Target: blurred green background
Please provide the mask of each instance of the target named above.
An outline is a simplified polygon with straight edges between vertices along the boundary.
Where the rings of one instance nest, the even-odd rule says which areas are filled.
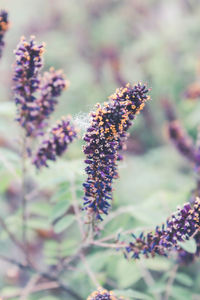
[[[5,219],[9,227],[15,234],[20,236],[20,186],[21,162],[19,153],[21,132],[15,121],[15,108],[12,91],[12,74],[14,59],[13,51],[22,35],[26,36],[35,35],[37,41],[47,43],[43,70],[47,70],[50,66],[63,70],[71,84],[69,89],[61,96],[58,107],[51,120],[52,123],[63,115],[71,114],[79,127],[81,137],[88,125],[88,114],[97,102],[104,102],[120,85],[121,81],[133,83],[142,82],[151,88],[151,101],[147,104],[148,109],[137,118],[132,128],[124,161],[119,163],[120,178],[115,185],[113,208],[113,213],[119,210],[120,213],[106,224],[102,236],[135,228],[136,232],[142,229],[151,228],[164,221],[175,208],[188,200],[192,189],[196,187],[192,167],[176,151],[167,138],[162,103],[162,99],[171,99],[179,118],[191,136],[195,141],[197,134],[197,127],[200,122],[200,99],[187,99],[183,96],[191,83],[200,83],[200,2],[193,0],[131,0],[81,0],[36,0],[32,1],[22,0],[1,0],[0,7],[8,10],[11,23],[11,27],[5,37],[6,45],[0,64],[0,170],[1,214]],[[81,141],[77,141],[70,148],[68,153],[55,164],[51,164],[49,169],[36,174],[34,168],[29,164],[30,187],[40,191],[28,204],[30,238],[33,255],[47,264],[56,264],[62,255],[72,255],[78,246],[80,239],[77,228],[67,221],[52,229],[62,236],[64,242],[53,238],[43,239],[37,236],[39,230],[52,228],[52,221],[70,206],[70,194],[68,184],[72,177],[76,184],[78,201],[82,204],[82,183],[85,177]],[[156,299],[155,294],[163,300],[166,293],[167,284],[175,264],[172,258],[159,258],[143,260],[141,264],[137,262],[127,262],[120,253],[94,247],[88,254],[87,259],[101,285],[109,289],[123,290],[124,295],[132,299]],[[168,299],[194,300],[200,299],[200,275],[198,271],[200,266],[198,262],[188,267],[179,267]],[[81,263],[77,263],[73,271],[66,270],[61,278],[78,291],[84,299],[96,288],[86,274]],[[6,264],[1,263],[0,295],[9,294],[25,284],[28,278],[21,276],[21,271]],[[40,299],[47,300],[66,299],[63,293],[49,291],[30,295],[28,299]],[[20,256],[9,242],[3,230],[0,234],[0,245],[2,253]],[[149,284],[145,279],[146,269],[151,275],[154,281]]]

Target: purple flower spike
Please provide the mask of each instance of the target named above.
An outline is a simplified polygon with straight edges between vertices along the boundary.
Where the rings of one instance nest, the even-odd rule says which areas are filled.
[[[139,238],[134,237],[134,241],[130,243],[126,249],[128,254],[130,252],[133,258],[140,258],[140,255],[144,255],[146,258],[155,256],[155,254],[167,256],[169,251],[174,249],[180,251],[180,260],[182,255],[186,255],[179,245],[179,242],[182,242],[198,234],[200,226],[200,198],[197,198],[195,201],[193,206],[187,202],[183,208],[179,209],[176,213],[172,214],[170,218],[168,218],[166,224],[160,227],[158,225],[155,229],[154,232],[152,231],[146,234],[142,234]]]
[[[123,149],[127,136],[127,131],[131,125],[135,115],[141,111],[145,103],[150,97],[146,95],[149,90],[143,85],[139,84],[132,87],[128,83],[125,88],[117,89],[116,93],[110,97],[110,101],[103,104],[105,106],[97,105],[96,112],[92,113],[92,118],[91,123],[84,137],[86,144],[83,150],[86,156],[85,162],[87,166],[85,170],[88,176],[86,182],[83,184],[85,192],[84,201],[85,209],[90,213],[95,215],[96,219],[102,220],[101,214],[108,214],[108,212],[112,198],[112,181],[118,177],[117,165],[117,161],[121,159],[118,152],[119,150]]]
[[[71,123],[69,116],[68,118],[64,118],[60,121],[58,121],[56,126],[52,128],[50,132],[49,137],[42,142],[42,144],[37,152],[33,161],[33,164],[39,169],[43,167],[43,166],[48,167],[47,161],[50,160],[55,161],[57,157],[57,156],[61,156],[67,149],[69,144],[72,142],[77,135],[77,132],[74,127]]]
[[[50,68],[49,72],[45,72],[43,77],[41,81],[40,91],[40,95],[37,101],[39,108],[40,108],[38,116],[36,121],[35,122],[37,126],[38,129],[42,128],[46,125],[45,121],[55,109],[55,107],[58,102],[57,97],[59,97],[63,91],[63,90],[67,89],[69,85],[69,81],[65,80],[65,76],[61,70],[56,71],[54,68]]]
[[[195,148],[192,141],[181,126],[179,122],[176,120],[168,123],[168,133],[170,138],[179,152],[184,156],[190,161],[193,163],[197,162],[196,161],[196,157]]]
[[[14,81],[15,101],[18,108],[18,115],[17,120],[21,126],[25,128],[27,136],[31,136],[33,134],[35,127],[34,123],[38,116],[40,108],[34,95],[34,93],[38,90],[40,83],[39,77],[39,73],[42,67],[42,55],[44,51],[44,44],[38,45],[36,44],[34,36],[31,36],[30,40],[28,43],[23,36],[15,52],[16,57],[15,70],[13,81]]]
[[[5,33],[8,29],[10,24],[8,20],[8,15],[7,11],[3,10],[1,10],[0,13],[0,58],[1,58],[4,46],[5,46],[4,37]]]
[[[197,146],[195,157],[196,159],[196,170],[200,177],[200,145]],[[199,192],[200,194],[200,191]]]

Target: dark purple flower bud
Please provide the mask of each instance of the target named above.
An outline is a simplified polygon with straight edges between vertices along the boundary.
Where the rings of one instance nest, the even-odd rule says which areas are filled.
[[[7,11],[3,10],[1,10],[0,13],[0,58],[1,58],[4,46],[5,46],[4,37],[5,33],[8,29],[10,25],[10,24],[8,20],[8,15]]]
[[[71,123],[69,116],[68,118],[63,118],[61,121],[57,122],[56,126],[52,128],[48,137],[48,138],[43,141],[42,144],[37,152],[33,161],[33,164],[39,169],[44,166],[48,167],[47,161],[50,160],[55,161],[57,158],[57,156],[60,156],[67,150],[68,146],[74,139],[77,135],[77,131]]]

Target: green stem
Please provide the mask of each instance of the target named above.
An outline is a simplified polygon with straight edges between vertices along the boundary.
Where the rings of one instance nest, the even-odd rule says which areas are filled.
[[[26,187],[26,162],[27,152],[26,154],[27,140],[26,133],[24,133],[22,147],[22,189],[21,193],[22,217],[22,241],[25,249],[25,253],[28,261],[27,235],[27,205],[26,192],[27,194]]]

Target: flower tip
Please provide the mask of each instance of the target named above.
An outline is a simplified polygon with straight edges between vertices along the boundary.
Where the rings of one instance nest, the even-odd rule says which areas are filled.
[[[25,36],[21,36],[20,41],[22,42],[26,40]]]
[[[67,90],[70,86],[70,84],[71,84],[69,80],[65,80],[65,88],[63,89]]]

